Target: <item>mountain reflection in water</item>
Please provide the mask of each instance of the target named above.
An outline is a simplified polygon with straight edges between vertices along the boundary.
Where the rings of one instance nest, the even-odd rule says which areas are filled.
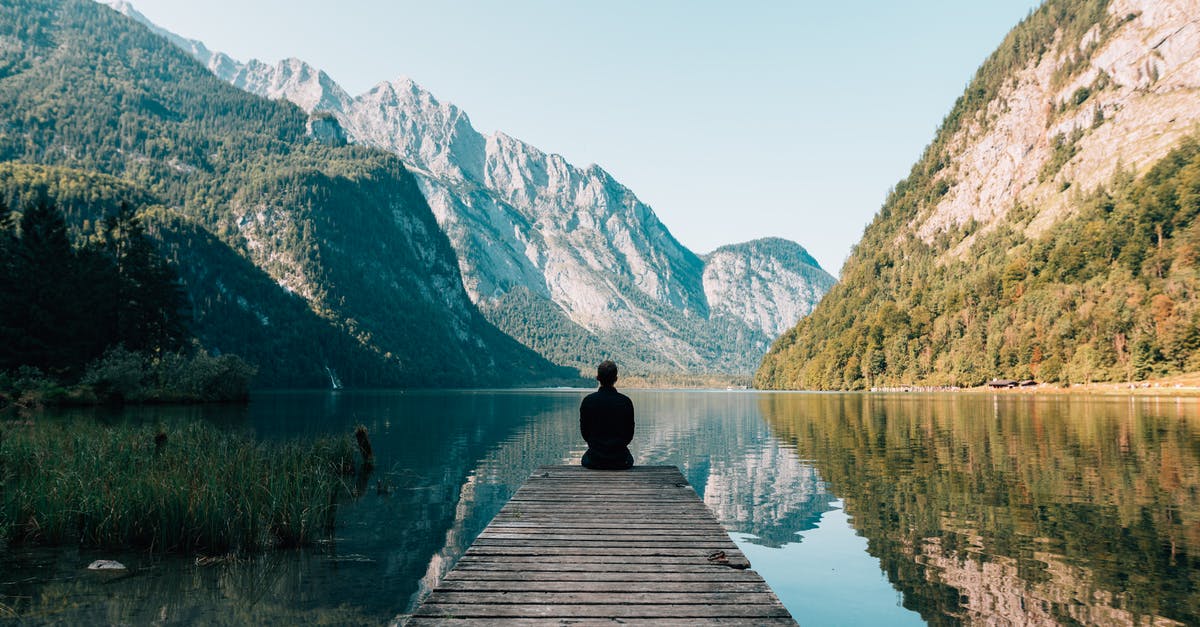
[[[892,624],[915,614],[931,623],[1048,624],[1196,623],[1200,614],[1196,554],[1200,533],[1200,402],[973,395],[892,395],[674,391],[631,391],[637,410],[637,434],[631,448],[639,464],[676,464],[738,543],[762,558],[754,564],[803,624],[847,622],[846,599],[874,597],[871,622]],[[336,538],[307,551],[275,553],[199,567],[192,556],[169,558],[73,550],[0,549],[0,603],[20,613],[26,622],[122,622],[295,623],[380,624],[403,614],[433,589],[534,468],[542,464],[576,464],[584,449],[576,419],[583,390],[527,391],[281,393],[257,395],[248,408],[129,408],[113,415],[86,409],[38,419],[161,422],[207,420],[272,439],[351,433],[356,423],[368,426],[378,467],[362,497],[340,504]],[[129,577],[98,576],[81,568],[97,557],[117,557],[133,567]]]

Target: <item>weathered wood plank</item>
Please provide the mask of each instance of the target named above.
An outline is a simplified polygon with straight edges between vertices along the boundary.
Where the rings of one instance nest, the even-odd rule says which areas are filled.
[[[638,593],[647,591],[646,581],[592,581],[584,588],[580,586],[578,581],[490,580],[447,579],[436,588],[440,592],[579,592],[582,588],[591,593]],[[756,593],[771,592],[765,582],[739,581],[705,581],[703,586],[694,581],[681,581],[657,582],[652,588],[655,593],[689,593],[697,591],[705,593],[725,592],[732,593]]]
[[[580,521],[563,521],[557,524],[552,520],[495,520],[485,531],[491,533],[532,533],[548,531],[555,533],[582,535],[594,534],[609,535],[622,532],[629,532],[635,535],[659,533],[704,533],[720,535],[724,528],[714,523],[698,524],[690,522],[638,522],[618,523],[595,521],[588,522]]]
[[[674,548],[693,547],[716,547],[723,548],[735,546],[729,539],[718,536],[552,536],[541,536],[531,535],[513,535],[502,537],[491,536],[485,537],[480,536],[475,542],[476,547],[526,547],[533,544],[543,547],[643,547],[670,547]]]
[[[406,624],[415,627],[426,627],[431,626],[448,627],[544,627],[568,625],[581,627],[623,625],[659,627],[685,627],[738,626],[751,627],[780,625],[795,626],[796,622],[790,618],[766,618],[696,617],[684,619],[656,618],[630,618],[570,619],[548,618],[459,618],[437,617],[412,617]]]
[[[548,509],[565,513],[574,513],[598,510],[611,511],[644,511],[648,509],[655,511],[684,511],[698,514],[708,512],[699,502],[690,502],[685,499],[666,500],[651,502],[635,500],[604,499],[590,500],[563,499],[551,501],[541,500],[525,500],[519,499],[510,501],[506,506],[511,509],[516,508],[526,509],[535,508]]]
[[[530,507],[523,505],[514,505],[498,512],[498,517],[529,518],[537,517],[573,521],[590,521],[594,523],[635,522],[641,521],[645,522],[679,520],[688,520],[706,524],[712,516],[701,511],[674,510],[668,511],[596,509],[563,511],[544,507]]]
[[[721,617],[749,617],[780,618],[790,616],[781,604],[747,605],[726,604],[722,605],[689,604],[667,605],[645,604],[581,604],[577,605],[515,604],[451,604],[425,603],[414,612],[413,616],[443,616],[460,618],[473,617],[503,618],[512,617],[603,618],[698,618]]]
[[[600,593],[572,591],[523,591],[519,592],[463,591],[443,590],[439,588],[428,596],[426,603],[451,604],[514,604],[521,605],[536,604],[540,605],[631,604],[674,605],[699,604],[719,605],[726,604],[757,605],[771,605],[777,602],[773,593],[767,592],[742,593],[738,592],[606,592]]]
[[[775,594],[757,573],[747,569],[749,563],[676,467],[641,467],[619,472],[592,471],[581,467],[540,467],[506,504],[409,620],[409,625],[545,625],[549,624],[758,625],[796,625]]]
[[[585,547],[514,547],[491,547],[487,545],[476,544],[467,550],[467,555],[520,555],[546,557],[571,556],[587,557],[592,556],[614,556],[696,557],[702,561],[717,550],[724,550],[727,555],[734,555],[734,550],[716,544],[711,552],[708,548],[636,547]]]
[[[677,542],[690,543],[702,542],[732,544],[728,536],[721,536],[713,534],[685,534],[675,531],[659,533],[629,532],[625,533],[616,530],[606,533],[591,533],[565,534],[559,531],[499,532],[484,532],[477,538],[477,542],[534,541],[541,543],[563,542],[618,541],[624,543],[642,543],[646,542],[663,543]]]
[[[540,561],[523,562],[515,560],[500,562],[468,562],[461,565],[462,570],[514,571],[527,572],[541,571],[552,572],[611,572],[620,573],[647,572],[651,573],[668,571],[674,572],[711,573],[719,569],[723,572],[733,570],[728,566],[710,566],[665,560],[633,562],[613,561],[544,563]]]
[[[574,571],[558,570],[539,570],[512,568],[503,570],[462,568],[454,570],[445,577],[444,582],[459,580],[484,581],[502,581],[521,582],[525,581],[552,582],[572,582],[576,587],[581,582],[626,582],[640,584],[646,590],[645,582],[659,582],[663,583],[682,582],[689,584],[711,582],[748,582],[745,572],[753,575],[753,571],[741,571],[725,568],[700,569],[690,566],[687,571],[672,569],[666,571],[660,566],[643,572],[628,570],[603,571],[592,569],[582,569]]]

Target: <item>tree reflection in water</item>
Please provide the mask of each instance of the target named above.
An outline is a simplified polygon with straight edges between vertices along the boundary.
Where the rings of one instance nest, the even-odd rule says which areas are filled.
[[[1118,399],[1000,395],[829,395],[787,394],[761,396],[761,412],[775,434],[812,462],[845,507],[908,606],[932,624],[975,622],[1010,624],[1196,624],[1200,619],[1200,422],[1197,399]]]

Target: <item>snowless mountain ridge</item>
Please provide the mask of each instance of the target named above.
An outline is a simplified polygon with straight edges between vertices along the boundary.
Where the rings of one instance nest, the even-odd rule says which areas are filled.
[[[648,206],[596,164],[581,168],[500,132],[485,136],[474,129],[465,111],[441,101],[408,78],[382,83],[353,98],[325,73],[293,57],[272,65],[255,60],[243,63],[153,25],[124,0],[108,0],[110,7],[144,24],[190,54],[220,78],[248,92],[274,99],[285,98],[310,113],[332,115],[350,140],[399,154],[417,177],[425,197],[456,252],[465,289],[493,324],[556,362],[586,368],[596,360],[596,349],[648,372],[750,372],[773,339],[810,311],[835,282],[798,244],[775,238],[723,247],[702,258],[679,243]]]

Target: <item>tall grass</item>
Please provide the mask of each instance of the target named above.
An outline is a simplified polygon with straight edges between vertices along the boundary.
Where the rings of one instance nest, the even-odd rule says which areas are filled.
[[[346,489],[342,476],[354,470],[354,449],[348,438],[273,444],[223,432],[202,422],[166,429],[74,423],[27,423],[0,426],[0,538],[12,543],[62,544],[75,542],[85,546],[120,546],[155,551],[223,553],[308,544],[333,527],[339,493]]]

